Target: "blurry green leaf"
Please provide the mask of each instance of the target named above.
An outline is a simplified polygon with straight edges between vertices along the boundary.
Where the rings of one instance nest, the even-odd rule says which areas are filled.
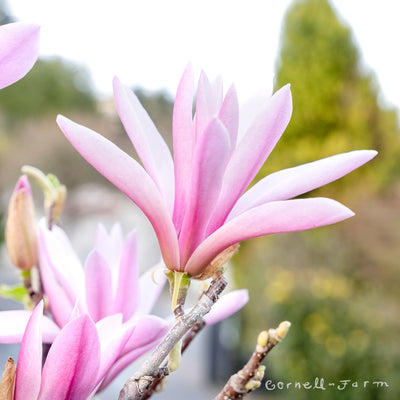
[[[10,299],[23,303],[28,294],[25,287],[22,285],[9,286],[7,285],[1,285],[0,288],[0,296],[6,298]]]

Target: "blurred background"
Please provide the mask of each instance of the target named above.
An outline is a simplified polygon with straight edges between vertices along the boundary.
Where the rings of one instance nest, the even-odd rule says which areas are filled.
[[[352,2],[320,0],[299,0],[276,2],[248,1],[245,6],[240,2],[170,2],[140,2],[116,1],[112,7],[93,2],[91,11],[74,1],[0,2],[0,20],[2,24],[16,20],[42,23],[43,54],[30,73],[22,80],[0,92],[0,242],[4,241],[4,226],[9,196],[24,164],[30,164],[57,175],[70,191],[62,222],[80,252],[87,254],[98,219],[109,227],[115,219],[123,219],[125,232],[135,227],[143,237],[142,264],[146,268],[159,259],[152,229],[140,212],[79,156],[64,138],[55,123],[56,114],[61,113],[103,134],[132,154],[131,146],[115,111],[110,91],[112,74],[117,74],[134,89],[167,142],[171,144],[171,119],[174,91],[186,63],[190,61],[212,75],[221,72],[223,78],[237,82],[240,99],[272,81],[275,89],[291,82],[294,106],[292,119],[284,135],[260,172],[258,179],[273,171],[356,149],[376,149],[380,153],[373,161],[339,181],[306,195],[331,197],[342,202],[355,211],[356,216],[340,224],[304,232],[253,239],[242,244],[231,265],[236,287],[249,287],[250,301],[241,313],[212,329],[200,340],[210,351],[194,351],[185,368],[187,378],[171,377],[172,383],[163,396],[173,396],[174,385],[183,385],[190,392],[205,379],[209,384],[199,399],[210,398],[207,392],[216,393],[228,376],[239,368],[252,352],[258,332],[288,319],[293,324],[288,337],[268,356],[266,378],[278,382],[314,382],[315,377],[323,378],[326,383],[351,380],[345,390],[297,390],[293,388],[270,391],[262,387],[250,398],[281,399],[399,399],[400,348],[398,344],[400,331],[400,223],[400,146],[399,127],[400,81],[392,71],[400,64],[397,51],[399,6],[395,0]],[[2,245],[0,271],[1,282],[11,283],[17,279]],[[168,26],[175,35],[171,40],[184,37],[189,42],[164,42]],[[118,58],[117,49],[131,60],[127,66]],[[87,35],[73,36],[85,22]],[[388,382],[390,388],[378,388],[372,381]],[[126,34],[140,24],[140,30],[132,38]],[[5,309],[18,307],[8,300],[1,306]],[[134,9],[128,18],[124,10],[128,4]],[[100,11],[109,8],[108,21]],[[114,73],[106,70],[106,65],[116,66]]]

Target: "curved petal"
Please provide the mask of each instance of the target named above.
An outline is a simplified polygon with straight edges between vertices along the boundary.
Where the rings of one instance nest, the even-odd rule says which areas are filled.
[[[121,225],[119,223],[115,223],[112,228],[109,234],[102,224],[98,224],[96,232],[94,250],[98,251],[112,268],[118,269],[118,267],[124,243],[124,237],[122,231]]]
[[[63,230],[57,226],[53,226],[51,230],[48,229],[43,219],[39,224],[39,252],[45,255],[45,257],[56,278],[62,286],[69,300],[71,305],[74,305],[78,299],[82,297],[84,292],[84,275],[82,266],[67,236]]]
[[[164,287],[166,280],[166,276],[160,264],[142,274],[139,279],[139,299],[135,316],[141,316],[150,313],[153,307],[160,295]]]
[[[19,343],[21,342],[30,317],[32,316],[32,312],[25,310],[15,310],[11,311],[4,311],[0,312],[0,343]],[[41,324],[42,324],[42,339],[44,343],[52,343],[60,330],[58,326],[50,319],[45,316],[43,316]]]
[[[156,347],[169,330],[170,324],[159,318],[152,316],[144,316],[136,321],[136,328],[125,346],[125,348],[118,359],[109,370],[101,385],[99,390],[103,390],[114,378],[133,362],[148,351]]]
[[[64,134],[81,155],[102,174],[130,198],[144,213],[152,224],[159,241],[164,260],[171,269],[179,265],[179,251],[176,233],[172,220],[161,196],[153,181],[141,166],[132,158],[108,140],[95,132],[71,121],[64,117],[58,116],[57,121]]]
[[[247,289],[233,291],[221,297],[213,306],[210,312],[203,317],[205,321],[207,326],[215,324],[237,312],[246,305],[249,299],[249,294]]]
[[[341,204],[333,200],[325,198],[311,198],[307,199],[300,199],[272,202],[253,208],[243,213],[225,224],[206,239],[195,251],[187,263],[184,271],[190,275],[195,276],[201,272],[218,254],[231,245],[250,238],[276,233],[289,232],[309,229],[334,223],[353,216],[353,212]]]
[[[230,142],[229,135],[224,125],[216,118],[209,125],[197,143],[193,161],[193,166],[190,191],[188,201],[188,206],[185,214],[179,239],[181,255],[181,267],[184,266],[191,253],[203,239],[211,215],[213,211],[221,189],[222,180],[229,157],[230,153]]]
[[[40,27],[37,25],[18,22],[4,25],[0,27],[0,40],[1,44],[0,51],[0,89],[10,85],[23,77],[33,66],[38,56],[39,50],[39,39]]]
[[[236,146],[238,133],[239,117],[239,107],[236,89],[233,84],[228,91],[225,97],[218,115],[219,118],[226,128],[228,132],[230,137],[231,147],[231,152],[233,152]]]
[[[118,78],[114,78],[113,85],[115,102],[118,113],[127,133],[131,140],[146,170],[155,182],[167,205],[168,210],[172,215],[174,203],[174,167],[172,158],[168,146],[134,93],[120,82]]]
[[[228,220],[251,208],[267,202],[274,201],[285,200],[302,194],[317,188],[338,179],[364,164],[376,156],[377,152],[370,150],[359,150],[340,154],[302,165],[273,173],[262,179],[251,188],[238,200],[228,218]]]
[[[124,322],[128,320],[135,313],[139,299],[139,275],[138,254],[136,233],[133,232],[127,237],[120,261],[118,278],[113,313],[122,313],[124,317]]]
[[[190,183],[190,177],[195,139],[194,127],[192,115],[194,88],[194,79],[192,65],[188,64],[181,79],[177,91],[173,111],[173,141],[174,157],[175,179],[175,199],[173,219],[177,232],[179,233],[186,207],[186,198]]]
[[[15,400],[36,399],[39,393],[41,385],[42,350],[42,336],[41,325],[43,313],[43,300],[36,307],[32,313],[27,325],[22,341],[17,364],[15,390]]]
[[[69,317],[75,305],[75,302],[70,300],[65,291],[56,278],[50,257],[47,251],[47,243],[44,235],[39,223],[38,243],[39,245],[39,259],[41,278],[44,290],[49,300],[49,303],[53,318],[60,327],[64,326],[69,321]],[[48,230],[45,226],[44,229]]]
[[[74,319],[62,329],[51,347],[42,371],[42,386],[38,400],[64,399],[79,400],[87,398],[92,391],[95,385],[100,363],[100,345],[97,331],[95,325],[86,314]]]
[[[89,314],[95,323],[96,322],[112,313],[113,299],[114,290],[113,289],[113,281],[110,267],[102,255],[96,251],[92,251],[89,255],[85,264],[85,285],[86,303]]]
[[[96,326],[99,335],[101,347],[101,363],[96,382],[95,381],[96,386],[101,382],[108,371],[115,363],[130,337],[135,329],[135,325],[122,325],[122,315],[118,314],[114,314],[98,322]]]
[[[219,76],[211,83],[203,70],[200,75],[196,96],[195,132],[196,142],[199,140],[207,128],[212,119],[217,118],[222,103],[223,95],[222,80]]]
[[[235,203],[245,190],[257,173],[260,168],[267,158],[284,131],[290,119],[292,110],[292,102],[289,84],[278,91],[271,97],[267,107],[254,120],[246,134],[236,148],[227,166],[220,198],[208,229],[209,234],[222,225]]]

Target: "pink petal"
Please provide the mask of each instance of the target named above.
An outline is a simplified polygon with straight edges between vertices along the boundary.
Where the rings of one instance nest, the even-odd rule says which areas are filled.
[[[100,383],[108,371],[116,361],[136,327],[133,325],[122,325],[122,314],[115,314],[97,322],[96,327],[99,335],[101,346],[101,364],[96,382],[96,386]]]
[[[272,201],[283,200],[297,196],[312,190],[340,178],[373,158],[377,153],[376,151],[361,150],[336,155],[313,162],[276,172],[264,178],[246,192],[238,201],[227,219],[231,219],[245,211],[253,207]]]
[[[36,307],[32,313],[26,328],[22,341],[18,358],[15,388],[15,400],[36,399],[39,393],[41,385],[42,350],[42,334],[41,325],[43,313],[43,300]]]
[[[0,89],[10,85],[23,77],[33,66],[38,56],[39,48],[39,37],[40,27],[37,25],[22,23],[12,23],[0,26]]]
[[[115,223],[112,228],[109,234],[102,224],[99,224],[96,231],[96,235],[94,249],[100,253],[104,258],[110,266],[115,266],[118,270],[119,261],[122,251],[124,243],[124,239],[121,226],[119,223]]]
[[[39,231],[40,239],[39,246],[39,251],[46,253],[51,268],[57,279],[64,289],[66,294],[70,300],[71,304],[75,304],[76,300],[83,295],[84,279],[83,268],[67,236],[63,230],[55,225],[50,231],[47,227],[44,220],[40,220]]]
[[[222,180],[229,157],[230,153],[230,142],[229,135],[225,127],[218,119],[214,119],[209,125],[197,143],[193,161],[191,184],[188,201],[188,205],[183,222],[179,240],[181,252],[181,266],[183,266],[193,250],[203,240],[206,228],[219,196]]]
[[[164,268],[160,268],[162,264],[160,264],[142,274],[139,279],[139,298],[136,313],[135,311],[135,316],[141,316],[150,313],[153,307],[160,295],[164,287],[166,280],[166,276],[164,272]]]
[[[168,147],[165,141],[158,131],[150,117],[140,103],[133,91],[122,85],[122,83],[115,77],[113,82],[115,103],[121,120],[148,174],[152,177],[164,199],[171,214],[172,214],[174,203],[174,167],[172,158]]]
[[[233,84],[228,91],[225,97],[218,115],[219,118],[226,128],[230,136],[231,148],[232,153],[236,146],[237,140],[239,120],[239,107],[236,90]]]
[[[173,267],[179,265],[179,252],[176,234],[172,220],[161,196],[153,181],[136,161],[112,143],[92,130],[77,124],[59,115],[57,121],[61,129],[69,140],[85,159],[90,163],[103,175],[134,201],[149,219],[156,233],[160,245],[164,260],[168,266]]]
[[[275,93],[271,98],[265,110],[256,117],[246,134],[238,145],[229,162],[227,167],[220,198],[213,216],[211,224],[208,229],[208,233],[212,233],[217,228],[222,225],[235,203],[245,190],[269,155],[289,122],[292,110],[292,105],[290,89],[288,85]]]
[[[212,325],[219,322],[224,319],[230,316],[238,311],[246,305],[249,299],[248,289],[243,289],[231,292],[221,297],[213,306],[210,312],[205,315],[204,319],[207,326]]]
[[[109,265],[99,252],[93,250],[88,257],[85,266],[85,277],[86,299],[87,308],[90,316],[96,322],[112,313],[113,309],[113,281],[111,271]]]
[[[299,199],[273,202],[267,203],[251,209],[238,216],[225,224],[206,239],[195,251],[186,264],[185,271],[190,275],[195,276],[201,272],[218,254],[231,245],[250,238],[276,233],[289,232],[309,229],[334,223],[350,217],[354,214],[347,208],[334,200],[323,198],[311,198],[307,199]]]
[[[222,103],[223,90],[222,89],[222,82],[221,78],[218,78],[213,82],[211,84],[203,70],[200,75],[196,96],[195,132],[197,142],[211,121],[213,119],[217,117]]]
[[[174,222],[177,232],[179,233],[186,206],[186,196],[189,189],[191,168],[195,140],[193,119],[192,118],[192,107],[194,92],[194,83],[193,70],[191,64],[188,64],[180,81],[176,95],[173,112],[173,139],[174,157],[175,179],[175,189]]]
[[[69,317],[73,309],[75,303],[68,297],[65,291],[56,278],[51,260],[47,250],[48,246],[44,232],[47,228],[43,226],[43,231],[39,223],[39,232],[38,236],[39,250],[39,260],[41,276],[43,287],[47,297],[48,297],[52,315],[56,323],[61,327],[65,325],[69,321]]]
[[[109,370],[99,390],[103,390],[112,380],[128,366],[144,354],[158,345],[161,340],[166,334],[170,327],[170,326],[165,320],[152,316],[142,316],[136,323],[136,327],[132,335],[125,346],[124,350],[118,359]]]
[[[39,400],[63,399],[72,399],[77,400],[86,399],[93,389],[95,385],[100,362],[100,344],[96,328],[94,324],[87,315],[83,315],[75,319],[65,326],[56,339],[51,347],[42,371],[42,388],[39,396]]]
[[[115,303],[113,309],[113,313],[122,313],[124,322],[128,320],[134,314],[138,304],[139,298],[139,275],[138,254],[136,233],[132,232],[127,238],[125,244],[120,260],[117,287],[115,298]]]
[[[0,343],[19,343],[21,342],[29,320],[32,314],[32,312],[25,310],[15,310],[11,311],[4,311],[0,312]],[[50,319],[44,316],[43,316],[41,324],[42,324],[42,338],[44,343],[52,343],[60,330],[58,326]]]

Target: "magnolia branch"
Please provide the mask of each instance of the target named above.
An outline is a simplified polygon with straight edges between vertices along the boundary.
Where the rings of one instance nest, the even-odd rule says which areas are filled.
[[[177,318],[174,325],[163,340],[153,351],[149,358],[145,361],[137,372],[130,378],[129,378],[120,392],[119,400],[140,400],[153,382],[155,378],[161,378],[169,372],[165,368],[159,368],[170,352],[189,330],[199,322],[210,311],[212,306],[217,300],[227,284],[226,279],[222,276],[218,276],[211,283],[208,289],[203,294],[193,308],[188,313]]]
[[[232,375],[222,390],[214,400],[232,400],[241,399],[247,394],[259,387],[264,376],[265,366],[261,365],[262,362],[270,351],[281,341],[286,334],[290,326],[290,322],[284,321],[275,329],[270,329],[259,334],[255,350],[251,357],[244,367],[234,375]]]

